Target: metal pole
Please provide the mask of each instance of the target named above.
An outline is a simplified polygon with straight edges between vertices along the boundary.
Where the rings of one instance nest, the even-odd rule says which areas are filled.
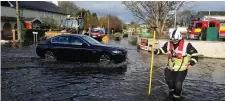
[[[37,35],[39,34],[36,34],[36,44],[38,44],[38,36]]]
[[[18,1],[16,1],[16,5],[17,19],[17,28],[18,40],[20,43],[21,39],[21,32],[20,25],[20,21],[19,17],[20,17],[19,9],[19,5]]]
[[[210,25],[210,15],[211,17],[210,12],[211,8],[210,10],[211,1],[209,1],[209,11],[208,24],[208,28]]]
[[[33,32],[34,40],[34,45],[36,41],[35,42],[36,37],[35,39],[35,34]]]
[[[175,17],[174,28],[176,28],[176,8],[175,11]]]
[[[211,1],[208,2],[210,3],[209,6],[209,19],[211,15],[210,14],[211,10],[210,6],[211,5]]]

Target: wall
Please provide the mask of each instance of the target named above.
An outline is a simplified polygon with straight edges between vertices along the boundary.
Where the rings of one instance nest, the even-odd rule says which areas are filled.
[[[37,17],[38,18],[53,18],[53,14],[54,16],[54,20],[56,20],[59,25],[61,23],[61,19],[62,20],[66,18],[66,15],[59,14],[57,13],[47,12],[45,13],[45,17],[44,16],[44,11],[40,11],[25,9],[23,9],[23,16],[27,18],[36,18]],[[61,18],[59,17],[62,16]]]
[[[221,42],[205,41],[198,41],[190,40],[186,40],[186,41],[191,43],[197,50],[199,54],[204,55],[204,57],[219,58],[225,58],[225,42]],[[159,43],[155,45],[157,46],[155,47],[157,48],[162,47],[167,40],[156,40],[156,43]],[[140,40],[139,43],[140,45]]]
[[[43,13],[43,11],[34,10],[26,9],[20,9],[21,17],[28,18],[44,18]],[[1,16],[12,17],[16,17],[16,9],[14,8],[9,7],[1,6]],[[54,18],[57,22],[59,24],[62,22],[60,21],[64,19],[68,16],[64,15],[55,13],[47,12],[46,15],[46,17],[52,18],[52,17],[54,13]]]
[[[25,9],[22,9],[22,12],[20,12],[24,14],[22,16],[26,18],[37,18],[35,17],[40,18],[42,15],[43,14],[39,11],[26,9]]]
[[[1,16],[14,17],[16,17],[16,9],[9,7],[1,6]]]

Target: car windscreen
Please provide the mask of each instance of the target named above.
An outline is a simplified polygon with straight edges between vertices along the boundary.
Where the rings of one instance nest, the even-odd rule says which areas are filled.
[[[196,23],[196,28],[202,28],[202,23]]]
[[[224,27],[225,25],[225,23],[219,23],[221,24],[219,25]]]
[[[94,33],[98,33],[100,31],[96,30],[91,31]]]
[[[88,42],[88,43],[96,45],[98,44],[102,44],[100,42],[88,36],[82,36],[82,38]]]

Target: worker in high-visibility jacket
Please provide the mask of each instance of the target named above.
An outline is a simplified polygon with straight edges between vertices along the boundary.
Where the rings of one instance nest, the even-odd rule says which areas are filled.
[[[183,39],[181,34],[180,31],[175,29],[174,31],[170,33],[170,40],[164,44],[164,46],[160,48],[156,49],[154,49],[150,50],[155,52],[153,53],[158,55],[163,54],[168,54],[168,62],[167,67],[164,72],[166,82],[169,88],[169,96],[166,98],[175,100],[177,99],[180,100],[184,98],[185,97],[181,97],[182,88],[183,82],[187,74],[188,69],[190,69],[198,62],[198,58],[197,51],[192,45],[192,44],[187,42]]]

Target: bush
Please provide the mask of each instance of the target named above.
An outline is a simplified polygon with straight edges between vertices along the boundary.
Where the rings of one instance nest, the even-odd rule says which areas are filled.
[[[21,30],[21,39],[23,43],[25,40],[25,36],[27,31],[28,30],[24,28],[24,29]]]
[[[26,29],[28,30],[23,30],[25,31],[24,40],[25,43],[33,43],[34,41],[34,37],[33,32],[38,32],[37,38],[38,36],[38,41],[41,41],[39,40],[44,39],[45,33],[47,30],[43,30],[33,29]]]
[[[137,43],[138,37],[136,36],[131,36],[131,40],[130,38],[129,43],[132,45],[137,45]]]
[[[41,29],[49,29],[56,30],[60,30],[60,27],[56,20],[49,18],[45,18],[43,21],[43,22],[40,26]]]
[[[123,38],[127,38],[128,36],[127,32],[126,34],[125,32],[123,35]]]
[[[115,33],[113,36],[114,40],[116,41],[120,41],[121,39],[121,34],[119,33]]]

